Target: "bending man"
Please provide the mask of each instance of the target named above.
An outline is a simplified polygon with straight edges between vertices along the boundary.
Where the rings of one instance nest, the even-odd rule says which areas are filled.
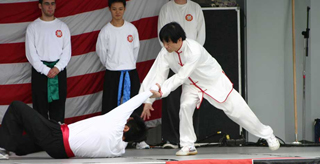
[[[199,108],[203,98],[209,101],[215,107],[224,111],[229,118],[243,127],[249,132],[258,137],[266,139],[271,150],[277,150],[280,146],[279,142],[274,135],[272,128],[261,123],[238,92],[233,89],[233,85],[223,71],[219,64],[200,44],[193,40],[187,39],[184,31],[178,23],[173,22],[164,26],[160,31],[159,36],[164,46],[159,53],[154,63],[143,82],[140,89],[140,92],[147,90],[150,85],[156,83],[161,84],[162,98],[167,96],[179,86],[182,85],[182,92],[180,102],[180,113],[179,111],[180,125],[179,129],[180,137],[180,144],[182,148],[175,155],[193,155],[198,153],[194,145],[196,137],[193,127],[192,116],[196,107]],[[151,105],[154,99],[148,99],[145,103],[144,110],[141,117],[145,119],[150,117],[150,110],[154,110]],[[172,69],[176,74],[167,79],[169,69]]]

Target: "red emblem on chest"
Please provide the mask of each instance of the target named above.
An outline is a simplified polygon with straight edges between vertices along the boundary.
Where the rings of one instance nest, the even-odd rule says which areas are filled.
[[[188,21],[192,21],[193,20],[193,16],[191,14],[187,14],[185,17],[186,20]]]
[[[131,43],[133,40],[133,36],[132,35],[128,35],[127,38],[127,40]]]
[[[62,36],[63,35],[61,30],[57,30],[56,33],[55,33],[58,38],[61,38]]]

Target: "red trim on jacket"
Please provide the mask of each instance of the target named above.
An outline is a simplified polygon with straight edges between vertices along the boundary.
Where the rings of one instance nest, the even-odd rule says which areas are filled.
[[[202,92],[202,97],[200,103],[197,107],[197,109],[199,109],[203,100],[203,98],[204,94],[205,94],[214,100],[219,103],[224,103],[227,99],[233,90],[233,84],[228,77],[227,77],[231,83],[232,84],[232,88],[226,97],[225,100],[221,101],[221,102],[217,100],[207,93],[205,91],[208,89],[202,90],[203,89],[199,87],[196,83],[199,83],[197,82],[199,81],[195,82],[189,77],[188,78],[191,82],[190,86],[191,85],[193,85],[197,88]],[[182,51],[178,52],[177,50],[176,52],[178,55],[180,63],[177,63],[181,66],[185,65],[182,62],[180,55],[181,52],[182,54]],[[226,76],[224,71],[221,72]]]
[[[69,129],[67,125],[68,124],[62,124],[61,127],[61,129],[63,137],[63,141],[65,150],[68,157],[70,157],[70,158],[75,156],[70,147],[69,140],[68,141],[69,137]]]
[[[175,52],[179,54],[180,53],[181,53],[183,52],[179,50],[182,48],[183,42],[182,40],[182,43],[178,50]],[[180,52],[179,53],[179,51],[180,51]]]

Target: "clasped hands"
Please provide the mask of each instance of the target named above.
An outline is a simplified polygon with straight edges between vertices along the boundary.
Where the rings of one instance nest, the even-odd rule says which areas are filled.
[[[54,68],[51,68],[47,75],[48,78],[53,78],[59,73],[59,69],[56,67],[52,67]]]
[[[151,111],[154,111],[154,107],[153,109],[152,104],[148,103],[145,103],[144,106],[143,111],[141,115],[141,118],[144,120],[149,119],[151,116]],[[151,90],[149,91],[151,91],[153,95],[149,98],[161,98],[162,96],[161,86],[157,83],[156,84],[158,87],[158,91],[154,90],[153,89],[152,87]]]
[[[149,90],[151,91],[153,95],[149,97],[152,98],[161,98],[162,96],[161,86],[157,83],[156,82],[156,86],[153,87]],[[157,90],[154,89],[157,88]]]

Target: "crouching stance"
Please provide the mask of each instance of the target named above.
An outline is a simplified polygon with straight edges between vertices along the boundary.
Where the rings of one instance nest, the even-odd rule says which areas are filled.
[[[0,147],[7,151],[1,151],[1,159],[7,159],[10,157],[4,152],[11,151],[19,155],[25,155],[44,150],[53,158],[88,157],[114,157],[124,155],[127,142],[131,141],[136,142],[142,141],[145,137],[147,132],[145,122],[138,116],[129,117],[133,111],[143,103],[148,98],[154,94],[159,94],[158,92],[152,91],[146,91],[130,99],[130,100],[106,114],[83,120],[69,125],[63,124],[48,120],[42,116],[32,108],[20,101],[15,101],[11,103],[4,116],[0,129]],[[23,135],[23,131],[25,131],[26,135]]]
[[[181,150],[176,153],[176,155],[193,155],[198,153],[194,145],[196,141],[196,136],[194,131],[192,118],[195,108],[199,108],[203,99],[206,99],[211,104],[217,108],[222,110],[229,118],[243,127],[252,134],[258,137],[266,139],[271,150],[277,150],[280,146],[279,142],[274,135],[271,127],[263,124],[260,121],[237,91],[233,89],[233,85],[225,74],[220,65],[205,49],[202,45],[193,40],[186,38],[185,32],[179,24],[175,22],[171,22],[163,27],[160,31],[159,36],[164,46],[158,55],[150,70],[141,85],[140,92],[147,90],[149,85],[156,83],[161,84],[162,93],[161,98],[166,97],[179,86],[182,85],[182,90],[180,102],[180,111],[179,115],[180,121],[180,125],[179,129]],[[150,110],[153,110],[152,105],[155,99],[148,99],[145,103],[144,109],[141,116],[145,119],[151,116]],[[175,74],[171,77],[167,79],[169,70],[172,69]]]

